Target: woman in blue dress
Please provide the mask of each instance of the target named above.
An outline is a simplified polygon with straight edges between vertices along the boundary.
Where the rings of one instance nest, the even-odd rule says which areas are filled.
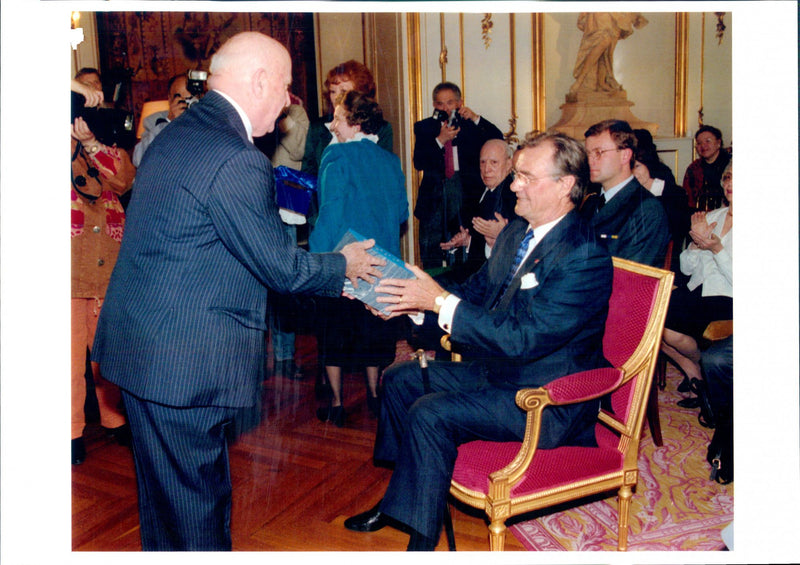
[[[311,252],[331,252],[349,229],[369,238],[375,238],[376,244],[399,257],[401,230],[408,217],[408,203],[404,176],[397,156],[379,146],[377,132],[384,122],[381,109],[374,100],[356,91],[349,91],[337,99],[331,130],[336,138],[324,151],[320,166],[318,188],[320,205],[318,219],[309,239]],[[378,385],[380,370],[394,360],[396,335],[393,321],[383,320],[368,312],[362,303],[344,297],[325,300],[319,335],[319,352],[331,389],[330,405],[318,410],[320,420],[331,421],[340,427],[345,423],[345,413],[342,404],[342,370],[344,366],[366,368],[368,408],[375,417],[378,410]]]

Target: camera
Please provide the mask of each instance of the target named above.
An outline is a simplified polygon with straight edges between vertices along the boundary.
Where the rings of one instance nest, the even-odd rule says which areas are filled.
[[[189,70],[187,73],[187,89],[193,97],[186,99],[187,108],[196,102],[204,95],[208,74],[206,71],[198,70]]]
[[[449,114],[442,110],[436,109],[433,113],[433,118],[440,122],[447,122],[448,126],[453,127],[460,127],[460,116],[457,110],[453,110],[451,114]]]
[[[135,143],[134,120],[133,114],[120,109],[88,107],[85,106],[85,97],[72,91],[71,110],[71,119],[73,123],[76,117],[82,117],[92,132],[99,141],[106,145],[117,145],[124,148],[132,147]]]

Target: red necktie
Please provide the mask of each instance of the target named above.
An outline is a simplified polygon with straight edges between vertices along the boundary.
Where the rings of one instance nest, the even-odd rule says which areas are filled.
[[[453,154],[454,148],[451,140],[449,140],[445,143],[444,148],[445,175],[447,179],[452,178],[455,172],[454,165],[454,158]]]

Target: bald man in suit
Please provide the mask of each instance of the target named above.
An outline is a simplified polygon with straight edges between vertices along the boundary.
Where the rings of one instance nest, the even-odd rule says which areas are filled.
[[[142,547],[146,550],[230,550],[231,487],[226,434],[238,409],[254,405],[263,375],[268,287],[279,292],[340,296],[346,279],[369,278],[378,274],[366,250],[372,243],[345,248],[341,253],[310,254],[292,245],[282,226],[275,200],[273,171],[269,161],[253,144],[252,139],[271,131],[280,112],[289,104],[290,55],[280,43],[257,32],[243,32],[226,41],[210,62],[209,93],[159,134],[145,153],[136,178],[136,190],[129,207],[127,228],[100,319],[93,354],[106,376],[121,388],[131,427],[138,486]]]

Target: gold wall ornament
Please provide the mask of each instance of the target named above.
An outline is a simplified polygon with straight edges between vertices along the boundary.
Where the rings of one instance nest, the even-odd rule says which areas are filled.
[[[508,121],[511,129],[503,135],[507,143],[518,145],[519,139],[516,130],[517,117],[516,106],[516,51],[515,47],[516,43],[515,28],[515,16],[512,12],[509,16],[510,61],[510,91],[511,117]]]
[[[448,62],[448,57],[447,59],[448,52],[445,41],[445,25],[444,14],[440,13],[439,17],[440,29],[440,47],[439,64],[441,71],[442,82],[446,82],[446,66]]]
[[[675,137],[685,137],[687,128],[688,88],[688,55],[689,51],[688,40],[689,32],[688,13],[675,13],[675,74],[674,115],[673,129]]]
[[[544,14],[541,13],[531,14],[531,33],[532,43],[531,47],[532,53],[531,69],[532,114],[532,121],[531,130],[542,131],[546,130],[546,105],[544,43]]]
[[[724,37],[724,32],[726,29],[723,19],[726,13],[724,12],[714,12],[717,18],[716,31],[716,36],[718,40],[718,45],[721,45]]]
[[[484,45],[487,50],[490,45],[492,40],[491,35],[493,26],[492,17],[492,13],[485,13],[483,18],[481,21],[481,35],[483,39]]]

